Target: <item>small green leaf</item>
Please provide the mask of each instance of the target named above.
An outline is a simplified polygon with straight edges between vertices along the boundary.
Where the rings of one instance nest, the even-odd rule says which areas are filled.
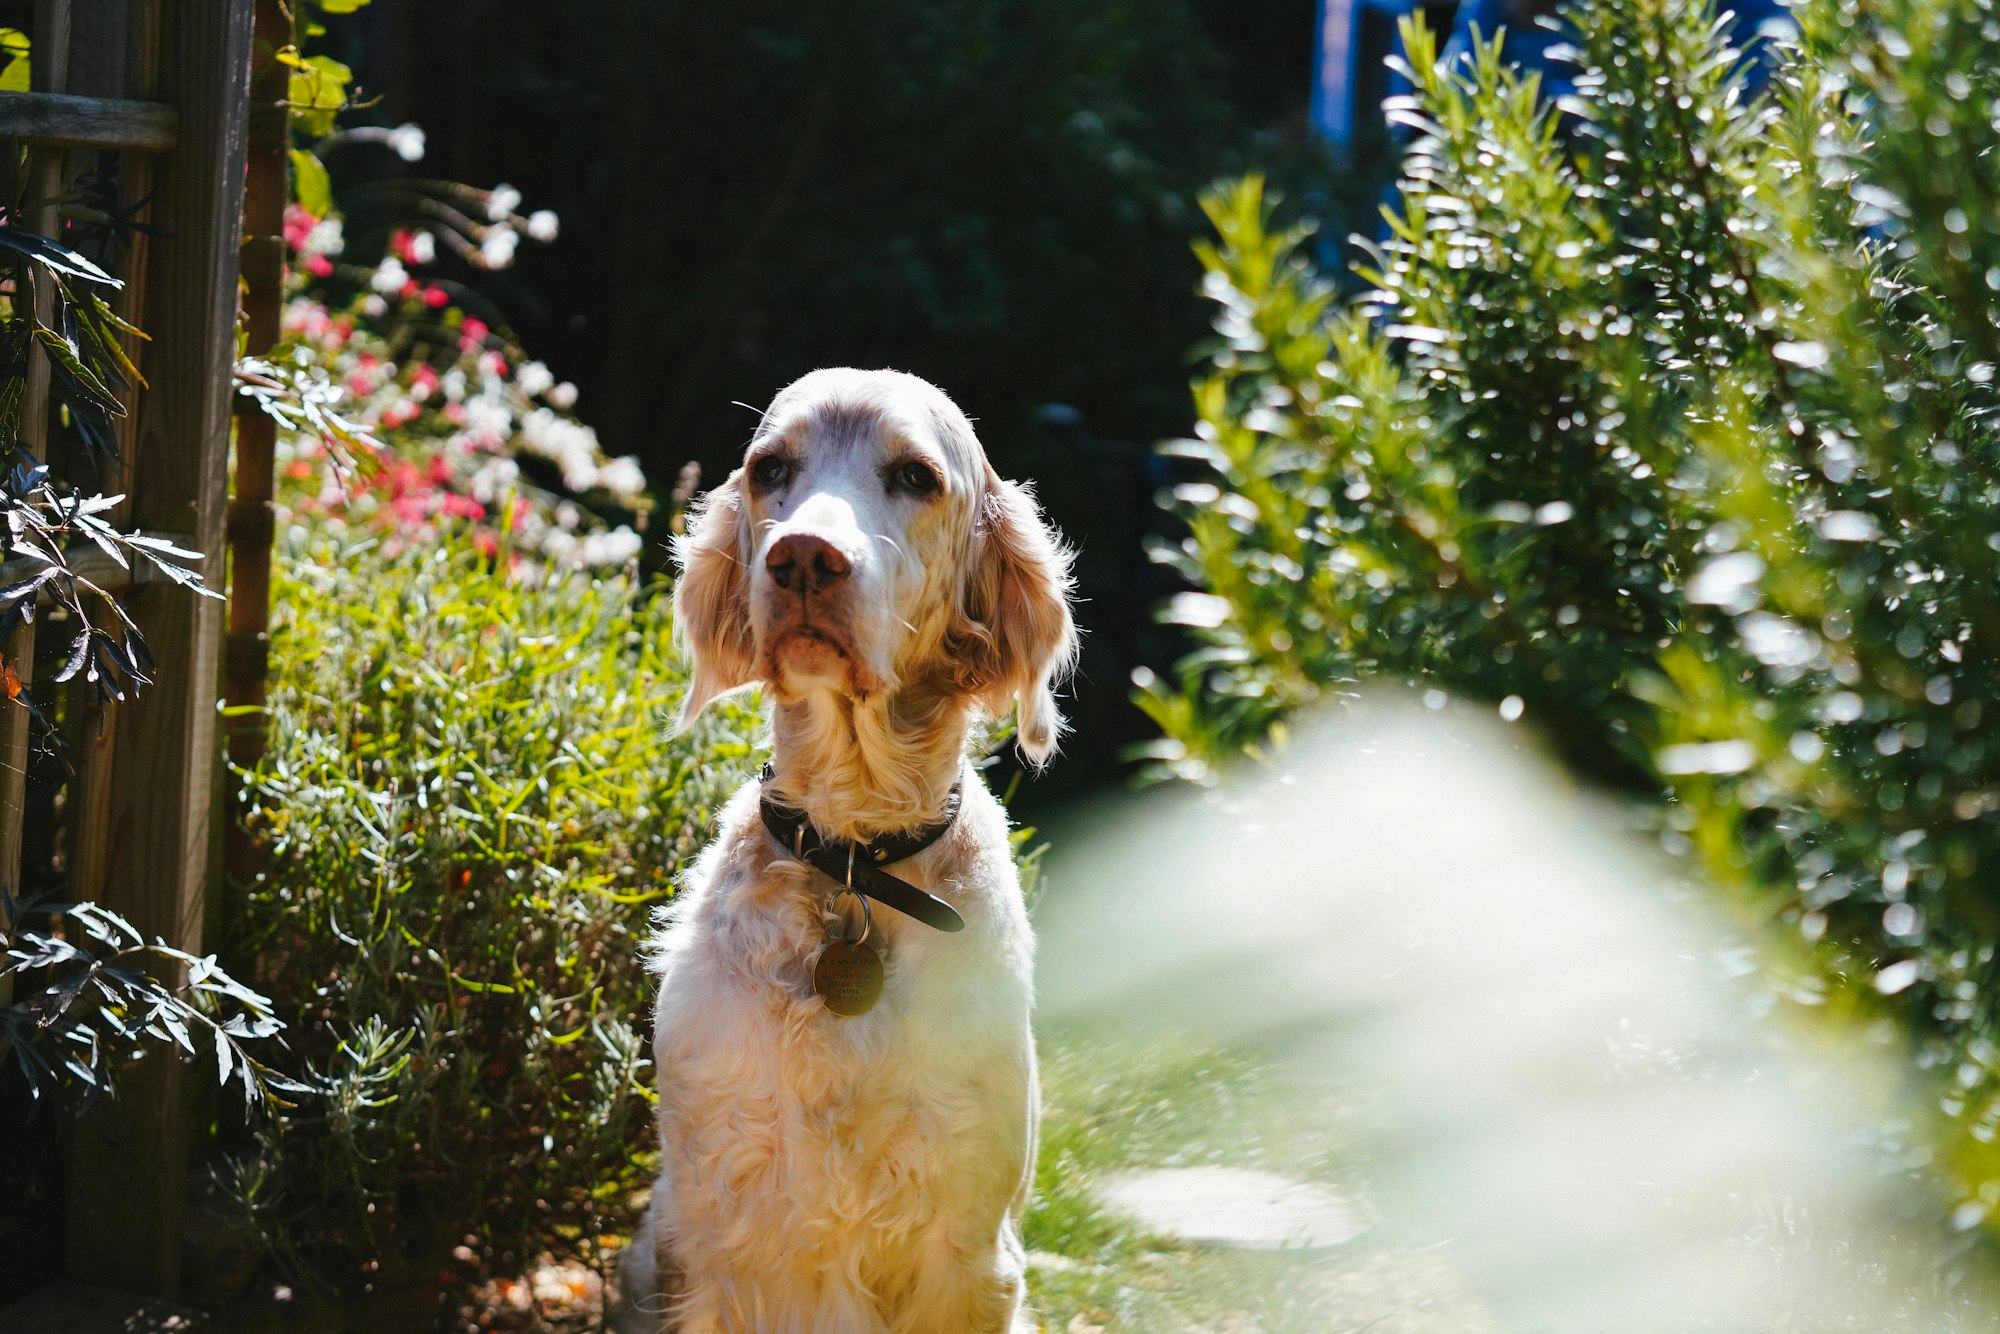
[[[28,92],[31,88],[31,42],[29,36],[20,29],[0,27],[0,55],[6,56],[7,64],[0,71],[0,91]]]
[[[330,213],[332,206],[330,179],[326,167],[316,155],[304,148],[293,148],[290,154],[293,170],[294,198],[301,208],[318,218],[324,218]]]
[[[289,97],[293,119],[304,132],[321,136],[331,131],[335,113],[347,105],[347,86],[351,78],[351,68],[328,56],[318,55],[300,60],[295,54],[288,60],[281,51],[278,58],[295,69],[290,81]]]
[[[58,378],[77,391],[81,397],[94,402],[112,415],[124,416],[123,404],[78,357],[74,348],[53,330],[37,328],[34,335],[43,345],[55,367]]]

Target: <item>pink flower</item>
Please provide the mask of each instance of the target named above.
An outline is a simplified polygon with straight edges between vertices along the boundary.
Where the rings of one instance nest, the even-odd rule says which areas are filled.
[[[334,266],[331,260],[324,255],[316,254],[305,258],[304,267],[312,275],[319,278],[326,278],[331,276],[334,271]]]
[[[434,369],[427,362],[419,365],[411,379],[410,390],[411,397],[419,403],[436,391],[438,384],[438,377]]]
[[[417,264],[426,262],[427,257],[421,253],[413,232],[406,228],[398,228],[392,234],[390,240],[390,250],[399,260],[409,264]]]
[[[426,305],[432,308],[440,308],[447,304],[449,297],[443,289],[433,286],[423,288],[422,296]]]
[[[301,248],[319,220],[296,203],[287,205],[283,225],[283,238],[287,247],[295,251]]]

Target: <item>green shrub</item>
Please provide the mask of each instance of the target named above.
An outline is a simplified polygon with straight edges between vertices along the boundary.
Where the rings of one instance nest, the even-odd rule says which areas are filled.
[[[253,1209],[288,1267],[342,1284],[400,1256],[430,1265],[470,1228],[501,1248],[544,1244],[597,1227],[590,1204],[638,1184],[632,1153],[647,1139],[650,987],[640,959],[649,914],[704,837],[713,809],[750,768],[752,714],[722,709],[687,738],[669,738],[670,719],[685,681],[669,654],[669,602],[625,576],[508,563],[482,554],[469,527],[443,528],[435,545],[346,539],[302,525],[284,535],[276,585],[269,756],[244,780],[270,863],[232,915],[233,948],[288,1023],[293,1075],[318,1090],[281,1117],[239,1172]]]
[[[1141,699],[1162,728],[1157,764],[1187,778],[1265,742],[1292,711],[1366,678],[1394,678],[1499,703],[1594,778],[1665,796],[1661,832],[1768,931],[1774,996],[1896,1015],[1908,1025],[1968,1227],[2000,1199],[2000,1049],[1994,1035],[1995,873],[2000,867],[2000,750],[1989,739],[2000,702],[2000,394],[2000,19],[1971,0],[1806,3],[1768,92],[1753,95],[1710,5],[1671,0],[1587,0],[1566,10],[1582,75],[1558,111],[1488,47],[1446,66],[1420,26],[1406,32],[1414,96],[1395,113],[1417,131],[1388,238],[1360,273],[1376,290],[1340,311],[1292,233],[1274,234],[1255,180],[1207,201],[1221,242],[1201,249],[1220,336],[1196,393],[1198,438],[1169,447],[1214,472],[1176,492],[1191,536],[1167,556],[1199,587],[1168,609],[1201,643],[1172,681],[1141,674]]]

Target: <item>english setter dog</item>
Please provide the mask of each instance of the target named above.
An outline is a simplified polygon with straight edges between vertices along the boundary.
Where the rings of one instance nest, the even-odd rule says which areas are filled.
[[[996,476],[966,416],[938,388],[905,373],[835,369],[807,374],[772,401],[737,472],[708,495],[678,544],[677,631],[693,662],[683,724],[723,693],[760,683],[771,706],[772,763],[724,807],[717,837],[692,867],[656,945],[660,985],[655,1032],[661,1172],[644,1225],[620,1264],[620,1330],[626,1334],[994,1334],[1027,1329],[1020,1219],[1030,1191],[1039,1111],[1031,1013],[1033,941],[1010,853],[1006,815],[967,758],[974,727],[1017,711],[1018,747],[1035,764],[1049,758],[1063,725],[1053,694],[1076,656],[1068,555],[1024,488]]]

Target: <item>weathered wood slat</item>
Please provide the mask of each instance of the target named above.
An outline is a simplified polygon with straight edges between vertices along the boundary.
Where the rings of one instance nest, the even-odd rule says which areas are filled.
[[[110,775],[115,753],[117,702],[99,700],[91,682],[75,681],[68,704],[72,721],[66,737],[74,764],[64,803],[68,891],[75,900],[101,900],[114,858],[109,836]],[[78,36],[71,53],[69,87],[80,94],[118,98],[152,96],[158,86],[158,0],[75,0],[73,23]],[[111,299],[121,318],[143,330],[148,324],[143,304],[150,236],[134,231],[125,243],[119,275],[126,283]],[[126,413],[114,422],[119,457],[99,482],[105,494],[128,494],[131,488],[129,462],[136,447],[140,388],[131,383],[122,395]],[[130,215],[151,195],[155,157],[146,153],[127,154],[118,166],[119,209]],[[121,336],[127,355],[144,370],[150,364],[145,341],[127,333]],[[120,530],[130,528],[129,506],[121,503],[102,516]]]
[[[26,808],[26,769],[30,722],[24,701],[0,700],[0,795],[0,886],[19,894]],[[58,96],[67,85],[71,11],[70,0],[46,0],[36,8],[32,44],[38,56],[31,67],[36,96]],[[30,151],[28,165],[31,227],[44,236],[59,236],[59,198],[65,188],[62,155],[50,147]],[[30,348],[19,437],[35,456],[46,460],[49,416],[50,367],[45,352]],[[5,664],[13,670],[17,689],[24,690],[32,683],[36,644],[35,626],[31,621],[15,629],[4,645]],[[50,297],[46,276],[31,280],[29,297],[46,319]],[[11,979],[0,980],[0,1004],[11,1000]],[[0,903],[0,931],[9,926]]]
[[[0,136],[35,146],[112,149],[163,152],[174,148],[179,134],[179,115],[170,104],[36,92],[0,92]]]
[[[266,413],[251,411],[238,413],[235,483],[228,527],[230,550],[229,636],[225,651],[225,740],[232,765],[252,768],[264,754],[268,635],[271,587],[276,424]],[[295,43],[295,5],[288,0],[257,0],[244,218],[241,258],[246,355],[265,357],[279,339],[284,287],[283,218],[289,198],[290,119],[287,107],[291,71],[275,54]],[[239,787],[235,787],[225,830],[225,869],[232,882],[248,883],[260,869],[260,850],[244,824]]]
[[[212,578],[221,571],[252,17],[251,0],[177,1],[160,6],[159,89],[136,89],[177,107],[181,133],[175,151],[156,160],[144,307],[150,342],[131,477],[131,521],[138,527],[190,532]],[[116,710],[116,754],[109,792],[109,838],[118,860],[100,899],[145,931],[188,949],[201,949],[212,816],[220,779],[217,722],[222,634],[221,604],[176,587],[141,583],[124,600],[159,663],[154,684]],[[178,1288],[180,1227],[189,1157],[190,1070],[176,1060],[152,1058],[131,1069],[116,1104],[102,1104],[76,1126],[66,1254],[74,1276],[170,1297]]]
[[[0,887],[11,895],[20,893],[18,883],[24,831],[29,722],[26,708],[0,692],[0,778]],[[25,691],[31,683],[34,642],[31,626],[23,626],[0,643],[0,658],[15,666],[16,688]],[[13,1001],[13,978],[0,976],[0,1007]],[[0,934],[5,934],[12,926],[5,899],[0,897]]]

